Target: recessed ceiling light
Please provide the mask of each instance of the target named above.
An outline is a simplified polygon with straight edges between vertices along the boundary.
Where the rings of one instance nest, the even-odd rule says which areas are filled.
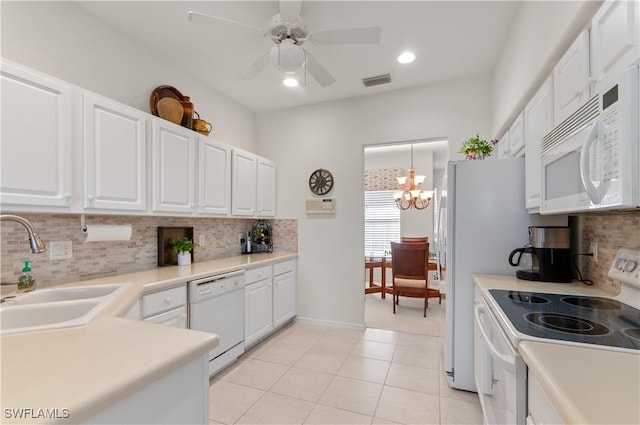
[[[298,80],[292,77],[288,77],[283,80],[283,84],[288,87],[296,87],[298,84]]]
[[[402,64],[407,64],[413,62],[415,59],[415,54],[411,52],[407,51],[408,52],[403,52],[399,57],[398,55],[397,61]]]

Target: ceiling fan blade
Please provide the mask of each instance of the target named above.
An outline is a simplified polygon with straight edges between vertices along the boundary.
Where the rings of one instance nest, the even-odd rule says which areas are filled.
[[[305,49],[306,59],[306,69],[311,75],[322,87],[326,87],[332,84],[336,81],[334,77],[330,74],[326,68],[322,65]]]
[[[283,22],[291,24],[298,23],[300,19],[300,17],[302,2],[301,0],[280,0],[279,4],[280,10],[280,17]]]
[[[188,15],[188,21],[194,23],[206,25],[214,25],[221,22],[241,26],[255,30],[260,32],[263,36],[266,32],[265,28],[261,28],[248,24],[221,17],[215,16],[193,11],[189,11],[187,15]]]
[[[270,56],[271,48],[264,53],[251,65],[245,71],[240,74],[240,78],[247,80],[254,78],[258,74],[264,69],[265,69],[270,62]]]
[[[313,33],[308,36],[309,41],[315,44],[376,44],[380,42],[381,34],[381,29],[378,25],[374,27],[369,27],[333,30],[322,31]]]

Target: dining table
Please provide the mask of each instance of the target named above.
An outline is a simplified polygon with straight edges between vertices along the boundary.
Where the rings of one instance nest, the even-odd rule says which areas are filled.
[[[379,256],[365,256],[365,274],[368,270],[368,287],[365,287],[365,294],[377,293],[381,293],[381,298],[385,299],[387,293],[392,294],[392,286],[386,287],[386,269],[392,269],[393,265],[391,257]],[[428,271],[437,271],[437,260],[428,262]],[[381,268],[381,277],[379,282],[374,281],[374,269]]]

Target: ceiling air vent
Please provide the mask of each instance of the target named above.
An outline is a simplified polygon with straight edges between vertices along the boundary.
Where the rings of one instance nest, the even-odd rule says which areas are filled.
[[[377,85],[386,84],[391,82],[391,78],[390,74],[386,74],[382,75],[372,77],[366,78],[362,80],[365,87],[368,87]]]

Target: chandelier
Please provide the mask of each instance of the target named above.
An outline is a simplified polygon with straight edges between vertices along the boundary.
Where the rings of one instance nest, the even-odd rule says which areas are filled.
[[[413,163],[413,145],[411,145],[411,166],[409,169],[409,176],[402,176],[397,178],[399,186],[399,190],[395,191],[393,195],[397,207],[402,210],[415,209],[422,210],[428,207],[433,195],[433,191],[422,190],[422,185],[426,176],[422,175],[416,175],[415,169]]]

